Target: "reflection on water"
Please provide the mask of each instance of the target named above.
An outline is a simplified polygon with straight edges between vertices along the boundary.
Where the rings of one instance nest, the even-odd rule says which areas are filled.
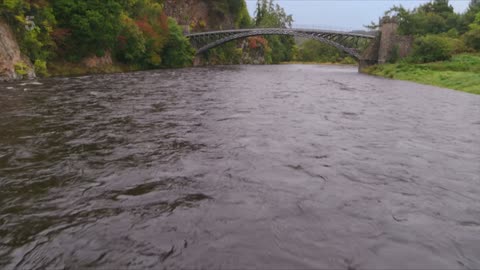
[[[325,268],[348,269],[377,268],[472,269],[480,267],[480,96],[360,75],[353,68],[291,65],[200,68],[46,80],[34,84],[16,83],[0,85],[0,268],[159,268],[217,269],[248,268]]]

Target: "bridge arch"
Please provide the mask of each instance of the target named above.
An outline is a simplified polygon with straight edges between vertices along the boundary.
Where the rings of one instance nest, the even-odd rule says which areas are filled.
[[[245,38],[253,36],[278,35],[283,35],[301,37],[317,40],[321,42],[332,46],[348,54],[357,60],[361,57],[360,53],[356,48],[360,40],[372,40],[377,36],[373,34],[363,34],[352,32],[341,32],[321,30],[295,29],[291,28],[262,28],[258,29],[252,29],[230,30],[217,31],[189,34],[185,35],[190,39],[193,47],[197,49],[197,54],[201,54],[211,49],[231,41]]]

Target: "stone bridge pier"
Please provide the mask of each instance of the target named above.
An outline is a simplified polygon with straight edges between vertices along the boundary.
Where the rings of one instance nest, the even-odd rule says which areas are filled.
[[[381,19],[379,23],[379,34],[370,44],[358,60],[359,64],[359,71],[361,72],[366,68],[373,65],[385,63],[408,56],[411,51],[413,43],[413,37],[409,36],[403,36],[398,34],[398,27],[399,25],[397,17],[390,17],[386,16]]]

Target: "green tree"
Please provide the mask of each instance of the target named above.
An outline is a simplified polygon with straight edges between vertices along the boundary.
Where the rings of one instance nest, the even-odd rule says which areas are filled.
[[[67,41],[68,47],[67,52],[76,58],[82,57],[91,54],[103,55],[106,50],[110,50],[114,48],[121,26],[120,20],[121,10],[121,6],[117,1],[113,0],[54,0],[53,4],[55,15],[57,19],[59,27],[65,28],[70,30],[71,34]]]
[[[480,51],[480,11],[476,14],[476,18],[474,22],[470,25],[470,30],[465,34],[464,38],[467,45],[468,46],[476,50],[476,51]]]
[[[257,0],[257,9],[255,12],[255,24],[257,27],[270,28],[290,28],[293,22],[293,18],[292,15],[287,15],[284,9],[272,0]],[[267,51],[271,53],[265,58],[273,63],[277,63],[293,60],[295,41],[293,37],[285,36],[270,36],[266,38],[271,49]]]
[[[117,43],[116,52],[117,58],[121,61],[127,63],[140,63],[145,60],[146,46],[146,41],[144,36],[142,32],[134,21],[126,15],[122,13],[121,22],[121,28]]]
[[[417,8],[412,10],[407,10],[401,6],[395,6],[386,12],[386,15],[396,15],[400,21],[399,30],[400,34],[413,35],[437,34],[446,32],[451,29],[455,29],[460,32],[462,28],[459,22],[461,21],[461,16],[455,13],[452,6],[450,5],[448,0],[433,0],[435,1],[421,5]]]
[[[163,53],[164,57],[163,65],[167,67],[181,67],[191,65],[194,55],[194,51],[189,42],[183,35],[182,29],[178,26],[174,19],[170,18],[168,20],[169,33],[170,32],[169,38]]]

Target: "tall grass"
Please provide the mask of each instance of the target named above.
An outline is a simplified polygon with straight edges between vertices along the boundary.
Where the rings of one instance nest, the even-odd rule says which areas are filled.
[[[412,64],[407,62],[403,62],[395,64],[378,65],[369,68],[365,71],[370,74],[396,79],[412,81],[420,83],[438,86],[457,90],[475,94],[480,94],[480,54],[461,54],[453,56],[452,60],[421,64]]]

